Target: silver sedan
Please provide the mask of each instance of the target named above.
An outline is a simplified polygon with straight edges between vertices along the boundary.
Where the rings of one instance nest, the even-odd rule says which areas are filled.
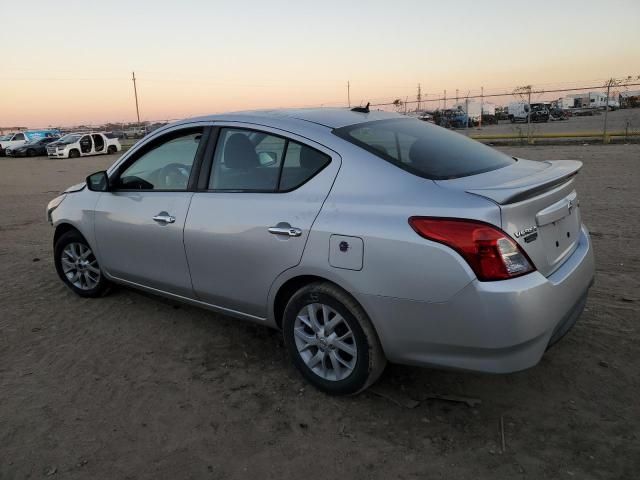
[[[55,265],[60,278],[75,294],[98,298],[115,282],[282,330],[293,363],[310,383],[331,394],[355,394],[375,382],[388,362],[498,373],[518,371],[536,365],[547,348],[571,328],[582,311],[595,272],[590,236],[581,221],[575,179],[582,163],[575,161],[531,161],[511,157],[445,129],[415,119],[361,108],[260,111],[196,118],[168,125],[145,137],[108,169],[94,174],[50,202],[46,211],[54,230]]]

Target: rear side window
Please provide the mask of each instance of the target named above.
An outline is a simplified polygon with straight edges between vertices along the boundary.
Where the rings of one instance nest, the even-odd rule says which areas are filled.
[[[422,177],[437,180],[457,178],[491,171],[513,164],[514,159],[496,150],[464,136],[429,123],[414,119],[394,119],[370,122],[344,127],[334,130],[334,134],[363,148],[403,169]]]
[[[218,139],[208,188],[215,191],[281,192],[289,191],[299,187],[325,167],[330,161],[330,157],[314,149],[282,137],[248,129],[222,128]]]
[[[290,141],[287,149],[283,167],[279,189],[285,191],[295,189],[304,183],[325,167],[330,161],[330,157],[312,148]]]

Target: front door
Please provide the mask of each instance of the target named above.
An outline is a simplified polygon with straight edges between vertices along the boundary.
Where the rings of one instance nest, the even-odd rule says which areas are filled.
[[[185,227],[185,245],[195,293],[200,300],[228,309],[263,318],[267,316],[267,299],[270,287],[279,274],[300,262],[310,229],[329,191],[339,168],[340,158],[319,146],[315,148],[276,134],[241,128],[221,128],[211,166],[203,191],[194,193]],[[202,165],[208,166],[206,157]]]
[[[200,151],[203,129],[199,127],[175,130],[150,141],[139,149],[119,167],[110,180],[113,190],[101,194],[95,209],[95,227],[98,251],[101,263],[108,274],[114,277],[178,295],[192,297],[192,289],[183,242],[183,230],[193,192],[191,186],[191,171]]]
[[[80,144],[81,154],[84,155],[89,155],[92,153],[93,149],[93,142],[91,136],[92,135],[84,135],[80,140]]]

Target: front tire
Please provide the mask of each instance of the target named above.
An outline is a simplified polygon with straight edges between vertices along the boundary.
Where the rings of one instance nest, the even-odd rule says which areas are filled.
[[[68,157],[71,158],[76,158],[80,157],[80,152],[76,149],[72,149],[74,150],[69,151]]]
[[[54,261],[57,273],[64,284],[79,296],[92,298],[99,297],[105,294],[109,286],[109,282],[104,276],[92,249],[81,234],[74,229],[63,234],[56,242],[54,248]]]
[[[347,293],[338,287],[328,282],[317,282],[306,286],[297,291],[290,299],[284,311],[283,326],[284,342],[295,366],[307,380],[317,388],[331,395],[351,395],[359,393],[375,382],[382,373],[386,364],[386,359],[376,333],[368,317],[360,305]]]

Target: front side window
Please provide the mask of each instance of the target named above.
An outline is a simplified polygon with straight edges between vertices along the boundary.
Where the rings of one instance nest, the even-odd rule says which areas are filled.
[[[116,188],[131,190],[176,190],[181,191],[187,189],[191,170],[194,163],[202,135],[202,128],[170,134],[161,138],[149,147],[130,165],[121,173]]]
[[[21,133],[19,133],[15,135],[13,139],[14,141],[18,141],[25,140],[25,135]]]
[[[216,149],[208,189],[219,191],[240,191],[267,192],[288,191],[298,187],[315,175],[330,162],[330,157],[311,148],[285,138],[257,131],[243,129],[223,128],[220,133]]]
[[[395,119],[369,122],[335,129],[333,133],[348,141],[405,170],[422,177],[437,180],[457,178],[492,171],[515,163],[512,158],[494,149],[449,130],[415,119]]]

